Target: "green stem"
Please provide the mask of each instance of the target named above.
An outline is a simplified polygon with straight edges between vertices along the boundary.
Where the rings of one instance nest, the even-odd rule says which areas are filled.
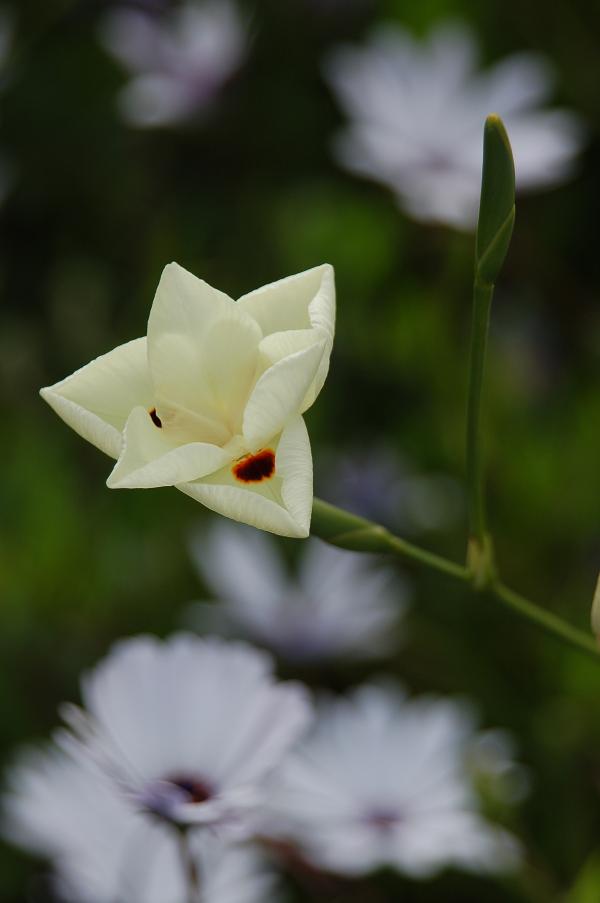
[[[452,577],[463,580],[467,580],[469,576],[467,568],[412,544],[388,532],[386,538],[387,548],[392,551],[400,555],[411,558],[430,568],[441,572]]]
[[[547,632],[562,639],[587,653],[592,653],[596,659],[600,659],[600,650],[595,639],[591,636],[568,623],[555,614],[540,607],[506,586],[499,582],[491,587],[492,594],[500,601]]]
[[[469,535],[477,540],[479,545],[483,546],[485,534],[484,480],[481,429],[481,414],[483,385],[491,305],[494,289],[493,285],[479,282],[476,278],[474,286],[470,366],[467,415],[467,490]]]
[[[549,634],[594,657],[600,664],[600,650],[595,641],[590,635],[566,622],[558,616],[544,609],[507,587],[496,576],[491,576],[490,581],[484,585],[479,585],[475,576],[470,569],[423,549],[392,534],[383,526],[345,511],[319,499],[313,500],[313,512],[311,532],[325,541],[342,548],[359,552],[392,553],[417,562],[429,568],[468,583],[474,591],[487,589],[493,597],[530,622],[542,628]]]
[[[200,877],[197,863],[191,851],[189,840],[189,829],[185,828],[178,828],[180,856],[187,892],[188,903],[200,903],[201,899],[200,888]]]
[[[392,534],[382,526],[347,512],[319,499],[314,498],[313,506],[312,532],[329,543],[343,548],[380,553],[392,552],[414,560],[428,567],[458,579],[467,580],[470,574],[467,568],[419,547],[403,539]]]

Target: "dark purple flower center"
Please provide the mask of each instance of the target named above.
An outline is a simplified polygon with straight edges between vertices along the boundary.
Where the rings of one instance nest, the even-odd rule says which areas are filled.
[[[193,776],[180,774],[166,777],[166,782],[176,787],[187,795],[187,802],[197,804],[205,802],[214,796],[214,789],[205,781]]]
[[[403,820],[402,816],[397,811],[380,809],[371,811],[365,818],[365,823],[370,827],[382,833],[387,833],[400,824]]]

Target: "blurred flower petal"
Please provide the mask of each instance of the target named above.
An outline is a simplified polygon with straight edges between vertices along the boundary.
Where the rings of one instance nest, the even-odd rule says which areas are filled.
[[[71,903],[114,903],[117,899],[134,903],[181,903],[187,894],[180,859],[179,841],[174,830],[137,810],[108,778],[92,763],[73,758],[59,749],[45,751],[29,750],[22,754],[8,773],[9,788],[4,798],[2,831],[7,840],[37,854],[52,859],[56,872],[52,885],[60,898]],[[247,846],[226,844],[205,833],[191,835],[191,854],[202,877],[203,899],[208,903],[264,903],[265,899],[274,899],[275,889],[273,877],[260,856]]]
[[[405,611],[408,592],[404,583],[388,569],[368,556],[342,551],[311,538],[304,547],[296,578],[288,575],[276,551],[276,542],[240,526],[223,523],[217,525],[205,536],[201,536],[191,545],[194,561],[216,599],[220,600],[229,625],[291,661],[309,663],[344,657],[354,659],[374,657],[383,654],[393,646],[397,625]],[[201,618],[207,605],[198,605],[193,617]]]
[[[205,2],[187,2],[174,9],[156,13],[121,9],[110,13],[105,19],[99,36],[106,49],[131,73],[132,79],[119,96],[119,106],[125,120],[134,126],[145,127],[166,126],[182,122],[206,110],[227,80],[242,63],[247,39],[246,28],[236,5],[230,0],[205,0]]]
[[[413,877],[428,877],[449,864],[473,870],[501,871],[514,866],[518,860],[516,843],[508,834],[486,823],[479,814],[466,768],[466,750],[472,731],[469,714],[459,706],[440,700],[424,698],[409,701],[392,689],[364,685],[348,699],[324,703],[316,727],[300,749],[283,764],[275,782],[270,819],[265,820],[265,833],[298,842],[305,855],[318,866],[349,875],[360,875],[388,864]]]
[[[477,52],[475,38],[467,27],[443,23],[434,28],[427,39],[420,43],[401,27],[380,28],[364,48],[342,47],[330,54],[325,75],[350,119],[349,127],[335,142],[335,152],[342,166],[390,186],[401,206],[416,219],[440,222],[457,228],[472,229],[476,222],[480,187],[483,120],[494,111],[504,117],[515,156],[517,188],[534,188],[556,184],[572,175],[575,156],[584,141],[584,128],[578,116],[562,111],[542,112],[535,108],[548,96],[552,82],[549,66],[537,54],[514,54],[482,74],[475,71]]]

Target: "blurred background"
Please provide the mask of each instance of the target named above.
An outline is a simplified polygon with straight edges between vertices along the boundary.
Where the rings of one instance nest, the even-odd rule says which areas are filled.
[[[483,65],[523,50],[541,52],[556,72],[551,104],[569,108],[585,119],[588,133],[572,177],[562,185],[519,198],[514,237],[494,303],[487,390],[490,519],[506,581],[586,630],[599,560],[600,458],[600,257],[598,253],[600,5],[583,1],[510,0],[484,4],[445,0],[414,4],[391,0],[238,0],[241,26],[207,74],[206,89],[177,98],[177,121],[151,121],[146,94],[126,89],[141,47],[124,46],[115,11],[168,16],[178,4],[14,0],[1,6],[0,141],[0,393],[2,446],[0,483],[0,758],[6,764],[20,744],[44,738],[57,721],[57,704],[78,698],[78,675],[102,656],[115,638],[140,632],[167,633],[189,622],[190,601],[208,596],[189,554],[189,538],[214,518],[178,491],[110,492],[104,485],[112,463],[59,422],[36,393],[115,345],[142,334],[161,268],[172,259],[234,297],[265,283],[327,261],[335,266],[338,296],[337,333],[331,372],[319,401],[307,415],[315,465],[315,494],[365,512],[438,552],[460,559],[464,554],[464,430],[473,246],[473,233],[412,221],[384,185],[352,175],[337,164],[331,144],[347,119],[323,75],[324,59],[341,43],[363,44],[377,24],[393,21],[420,36],[448,18],[468,22],[480,44]],[[292,900],[445,901],[600,900],[600,667],[444,577],[404,566],[400,574],[414,601],[403,621],[403,643],[382,665],[339,660],[315,671],[281,659],[279,673],[342,690],[383,669],[413,689],[471,698],[483,726],[509,729],[529,778],[530,793],[520,805],[495,813],[527,847],[528,875],[499,881],[451,872],[418,884],[389,873],[349,886],[288,881]],[[44,867],[9,847],[0,850],[1,901],[47,900],[38,878]],[[302,543],[281,541],[282,554],[294,560]]]

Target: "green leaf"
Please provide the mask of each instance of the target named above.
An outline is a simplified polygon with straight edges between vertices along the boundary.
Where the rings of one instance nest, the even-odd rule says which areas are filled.
[[[476,281],[490,286],[496,282],[509,246],[515,218],[515,204],[514,200],[515,184],[514,164],[511,147],[506,130],[499,116],[491,115],[486,118],[484,131],[483,167],[480,205],[476,243]]]

